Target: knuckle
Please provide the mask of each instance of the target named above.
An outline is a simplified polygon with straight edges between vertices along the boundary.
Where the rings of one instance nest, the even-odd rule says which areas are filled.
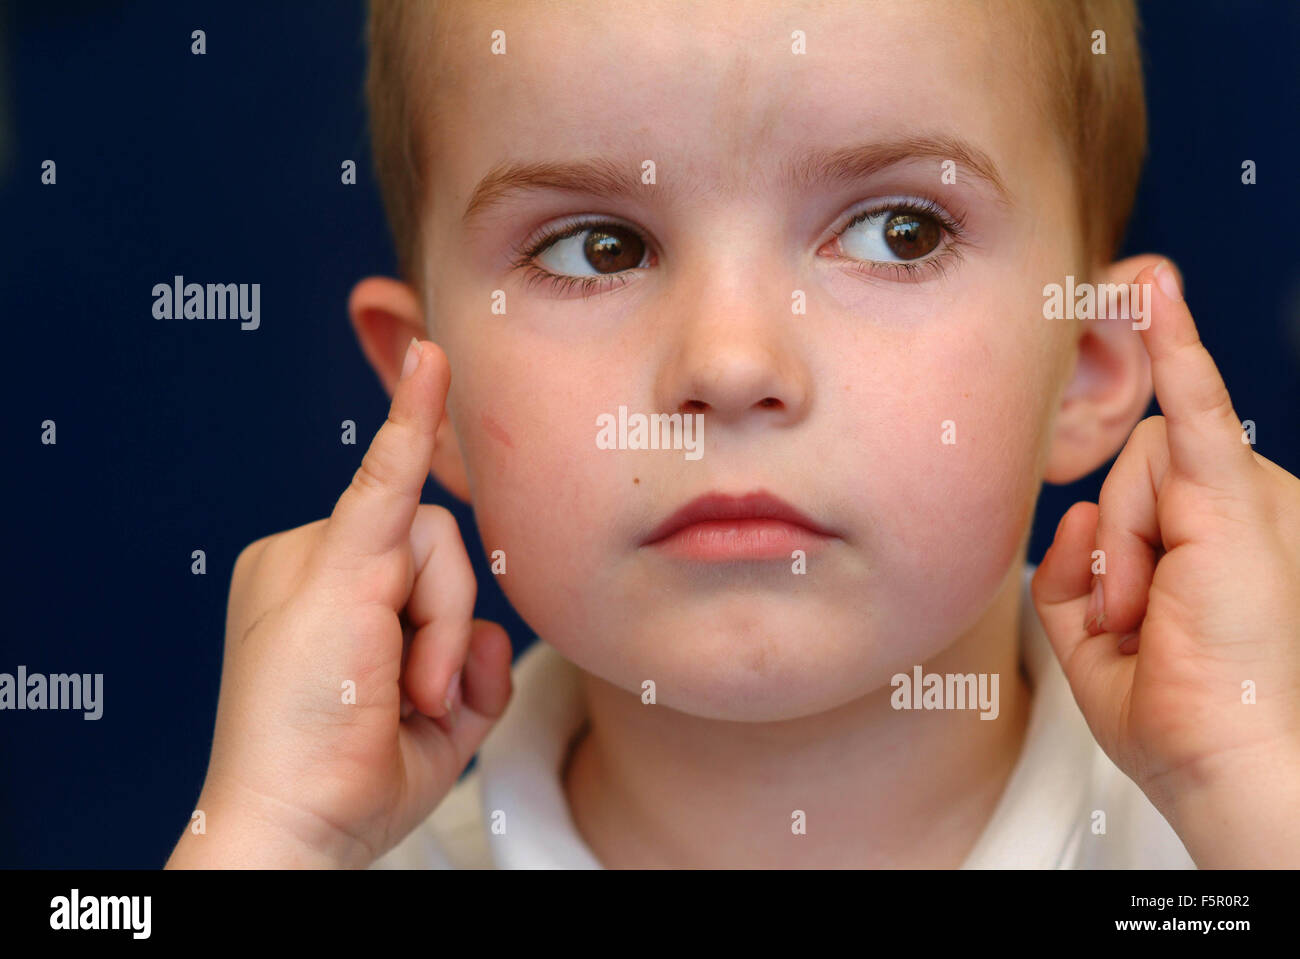
[[[454,516],[448,508],[437,504],[422,504],[421,509],[426,511],[429,522],[440,538],[450,535],[459,535],[459,529],[458,524]]]
[[[1145,418],[1139,422],[1132,434],[1144,441],[1155,438],[1164,438],[1166,431],[1165,418],[1161,415],[1153,415]]]
[[[368,492],[383,491],[390,487],[390,478],[393,474],[393,465],[391,456],[383,452],[381,448],[373,447],[368,450],[353,477],[352,484],[355,488]]]
[[[469,592],[471,604],[476,597],[477,586],[460,531],[459,524],[454,514],[444,506],[430,503],[430,520],[436,531],[435,542],[445,549],[450,548],[458,558],[462,558],[462,562],[456,564],[456,570],[460,578],[464,580],[463,587]]]
[[[277,533],[254,541],[245,546],[236,557],[232,573],[232,590],[236,588],[242,588],[252,576],[254,570],[258,567],[265,552]]]
[[[1217,382],[1207,388],[1207,393],[1205,400],[1207,412],[1212,416],[1231,420],[1235,425],[1237,421],[1230,395],[1222,382]]]
[[[473,574],[471,569],[463,579],[462,590],[462,598],[461,615],[472,623],[473,613],[477,603],[477,579]],[[472,624],[466,635],[467,640],[472,631]]]
[[[231,596],[251,594],[255,592],[272,594],[285,591],[288,584],[296,580],[323,534],[327,521],[323,519],[299,527],[265,536],[247,545],[237,556],[232,573]]]
[[[390,414],[367,450],[353,479],[353,485],[366,490],[385,490],[391,488],[403,474],[403,452],[409,445],[406,438],[409,431],[407,424]]]
[[[310,546],[314,547],[322,541],[329,524],[329,517],[324,517],[300,527],[296,530]]]

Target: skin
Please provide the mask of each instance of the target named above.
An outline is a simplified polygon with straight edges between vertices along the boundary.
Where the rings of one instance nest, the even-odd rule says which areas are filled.
[[[1067,156],[1036,110],[1020,109],[1031,65],[996,54],[1018,42],[1013,21],[955,4],[644,4],[623,8],[517,2],[450,4],[435,24],[435,115],[419,289],[378,276],[359,283],[348,305],[360,342],[395,406],[331,518],[252,544],[236,567],[214,756],[200,801],[212,808],[207,841],[185,835],[169,865],[261,861],[362,866],[392,846],[439,802],[509,699],[509,648],[498,626],[470,622],[474,587],[454,523],[417,499],[427,472],[473,504],[485,547],[506,551],[505,593],[541,638],[581,668],[589,722],[563,774],[575,825],[606,866],[959,866],[984,828],[1020,752],[1031,695],[1018,667],[1018,598],[1028,530],[1041,482],[1072,482],[1125,449],[1102,495],[1105,524],[1087,504],[1068,513],[1035,581],[1037,608],[1101,746],[1153,799],[1201,865],[1300,862],[1300,843],[1284,812],[1296,799],[1298,679],[1300,482],[1241,444],[1235,415],[1182,301],[1155,298],[1150,329],[1138,334],[1126,319],[1044,320],[1042,286],[1067,277],[1154,284],[1155,256],[1090,264],[1070,224],[1077,208]],[[837,533],[795,577],[787,560],[700,566],[643,547],[650,528],[701,492],[771,490]],[[586,214],[643,231],[650,264],[588,298],[525,280],[511,250],[560,217]],[[966,222],[959,255],[913,277],[847,257],[832,233],[867,201],[921,195]],[[989,155],[1008,191],[1005,203],[959,163],[957,184],[941,183],[940,156],[913,157],[853,182],[782,186],[779,165],[806,152],[920,134],[959,138]],[[497,163],[597,158],[634,171],[653,158],[658,182],[619,198],[541,189],[511,195],[467,229],[461,218],[476,184]],[[999,673],[1000,716],[986,723],[967,712],[892,710],[890,677],[919,663],[928,672]],[[595,417],[618,409],[705,412],[705,454],[596,449]],[[1104,631],[1089,614],[1091,548],[1108,549]],[[319,696],[361,673],[358,706],[342,710]],[[1236,693],[1248,677],[1279,677],[1249,714]],[[1133,431],[1153,392],[1170,418]],[[424,339],[414,373],[397,382],[411,338]],[[509,54],[491,58],[484,37],[505,29]],[[1268,799],[1241,793],[1270,768]],[[809,55],[789,53],[791,29],[807,32]],[[808,812],[808,835],[791,835],[793,809]],[[1141,550],[1170,528],[1163,557]],[[807,294],[807,314],[791,314],[792,290]],[[657,705],[640,702],[645,679],[656,682]],[[941,443],[944,420],[955,423],[957,443]],[[505,291],[506,314],[490,311],[495,290]],[[1243,609],[1240,582],[1261,583]],[[286,698],[281,670],[301,677]]]
[[[439,86],[437,144],[427,213],[424,317],[456,373],[448,408],[484,543],[508,555],[507,596],[538,634],[584,671],[593,732],[577,747],[567,786],[580,830],[609,862],[650,863],[893,862],[955,866],[979,833],[1017,754],[1027,710],[1014,647],[1019,570],[1033,505],[1047,462],[1074,329],[1042,320],[1042,278],[1082,272],[1076,235],[1049,226],[1071,220],[1075,194],[1057,142],[1000,105],[1023,99],[1021,75],[1002,66],[1013,28],[985,20],[951,32],[952,9],[889,5],[809,11],[710,3],[666,18],[644,9],[553,17],[543,5],[452,6],[438,28],[448,83]],[[787,561],[711,571],[665,561],[639,547],[649,528],[700,492],[769,489],[843,534],[796,580]],[[612,215],[654,235],[658,263],[624,286],[584,298],[525,284],[508,266],[510,247],[559,217],[587,213]],[[846,211],[876,197],[935,195],[967,220],[962,260],[908,282],[822,255]],[[990,154],[1014,195],[1009,209],[976,183],[942,184],[939,158],[918,158],[859,182],[788,191],[776,181],[780,162],[807,152],[922,133],[958,136]],[[564,159],[602,155],[633,169],[654,157],[663,189],[612,202],[552,192],[513,196],[468,235],[459,221],[475,183],[499,161]],[[1094,398],[1107,422],[1068,456],[1088,471],[1112,454],[1150,396],[1138,343],[1131,338],[1093,348]],[[937,671],[1001,673],[1004,714],[995,723],[893,711],[889,677],[920,662]],[[639,411],[708,408],[705,457],[596,450],[595,417],[622,404]],[[793,841],[787,823],[795,807],[836,823],[867,819],[878,825],[852,840],[837,828]],[[498,25],[515,38],[505,70],[489,70],[479,38]],[[817,56],[792,56],[784,39],[794,25],[817,37]],[[659,710],[645,710],[637,696],[645,679],[656,682]],[[808,316],[791,318],[791,290],[807,292]],[[908,69],[919,43],[929,50],[924,78]],[[486,310],[493,289],[506,290],[507,316]],[[957,424],[957,444],[940,443],[943,421]],[[880,37],[868,58],[855,38]],[[678,828],[689,817],[708,842]],[[621,81],[592,85],[591,72]]]

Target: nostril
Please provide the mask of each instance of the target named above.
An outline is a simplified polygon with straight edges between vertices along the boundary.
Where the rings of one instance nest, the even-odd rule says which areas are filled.
[[[691,413],[702,413],[709,409],[709,405],[703,401],[689,400],[683,403],[681,407],[682,412]]]
[[[758,405],[767,408],[779,408],[783,406],[783,403],[778,398],[772,397],[767,397],[758,402]]]

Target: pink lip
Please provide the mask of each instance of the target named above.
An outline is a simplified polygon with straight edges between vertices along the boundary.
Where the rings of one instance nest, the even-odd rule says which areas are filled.
[[[787,503],[763,490],[740,496],[712,493],[697,498],[675,512],[651,532],[643,544],[683,558],[698,560],[728,560],[790,558],[792,550],[813,548],[835,535]]]

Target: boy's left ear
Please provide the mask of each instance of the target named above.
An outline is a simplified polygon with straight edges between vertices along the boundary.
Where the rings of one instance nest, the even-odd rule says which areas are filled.
[[[1089,320],[1057,320],[1053,322],[1080,324],[1075,368],[1065,389],[1056,419],[1044,480],[1054,484],[1067,484],[1089,474],[1118,453],[1149,406],[1154,394],[1149,359],[1140,331],[1133,329],[1134,318],[1111,317]],[[1141,270],[1168,258],[1155,254],[1143,254],[1114,262],[1095,274],[1095,284],[1132,284]],[[1149,291],[1141,290],[1143,315],[1149,320]],[[1097,297],[1098,316],[1104,315],[1106,296]],[[1174,268],[1181,288],[1183,279]]]
[[[398,380],[408,345],[413,337],[422,340],[428,338],[422,310],[416,292],[407,284],[385,277],[369,277],[356,284],[349,298],[348,309],[353,328],[363,352],[391,398]],[[445,410],[437,430],[432,473],[445,488],[463,502],[469,502],[470,496],[467,477],[454,430]]]

